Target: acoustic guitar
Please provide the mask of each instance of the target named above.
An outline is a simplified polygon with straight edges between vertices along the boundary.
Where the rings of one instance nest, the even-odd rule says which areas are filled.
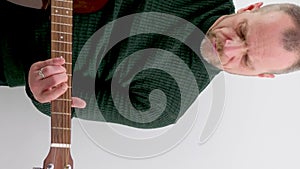
[[[73,0],[53,0],[49,3],[47,0],[43,0],[43,8],[45,9],[51,6],[51,58],[62,57],[65,59],[65,67],[67,71],[67,75],[69,76],[67,83],[69,87],[67,91],[61,96],[55,100],[51,101],[51,141],[50,150],[48,154],[43,163],[43,169],[73,169],[73,160],[71,154],[71,116],[72,88],[72,39],[73,17],[73,12],[82,13],[88,13],[97,11],[103,7],[107,0],[88,0],[84,1],[80,0],[74,0],[74,7],[73,4]],[[34,169],[39,169],[41,168],[34,167]],[[76,7],[76,11],[74,11]]]

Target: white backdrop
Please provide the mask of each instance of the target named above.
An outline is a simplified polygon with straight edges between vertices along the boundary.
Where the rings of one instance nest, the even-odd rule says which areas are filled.
[[[225,84],[226,97],[222,119],[212,136],[203,144],[199,144],[199,138],[203,129],[206,109],[204,105],[211,96],[211,85],[202,93],[187,113],[199,111],[198,117],[193,128],[184,140],[165,153],[157,155],[151,158],[136,159],[126,158],[112,154],[109,149],[100,144],[95,137],[90,138],[86,129],[94,128],[99,134],[104,133],[107,124],[83,121],[78,119],[73,119],[72,146],[72,155],[76,169],[121,168],[127,169],[134,168],[153,169],[151,168],[194,169],[285,169],[300,169],[299,159],[300,151],[300,116],[299,112],[300,72],[287,75],[282,75],[272,79],[262,79],[247,77],[239,77],[231,75],[225,73],[226,85]],[[49,126],[50,118],[40,113],[35,109],[26,95],[23,87],[12,88],[0,87],[0,112],[2,116],[0,120],[0,162],[1,168],[11,169],[24,168],[30,168],[41,165],[49,150],[50,131]],[[142,139],[168,131],[171,127],[155,130],[145,131],[117,125],[109,125],[117,132],[128,136]],[[235,1],[236,9],[251,4],[252,0]],[[285,1],[265,0],[265,4]],[[288,0],[291,2],[299,4],[298,0]],[[198,110],[198,106],[203,106],[205,110]],[[126,143],[119,145],[126,148]],[[136,147],[128,147],[129,150]]]

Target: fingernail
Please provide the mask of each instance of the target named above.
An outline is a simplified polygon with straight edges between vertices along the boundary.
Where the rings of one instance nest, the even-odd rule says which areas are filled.
[[[59,61],[60,60],[66,60],[61,56],[59,57],[54,58],[54,59]]]

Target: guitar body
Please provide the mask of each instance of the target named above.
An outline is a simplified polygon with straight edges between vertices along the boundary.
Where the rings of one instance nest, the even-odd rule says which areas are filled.
[[[74,13],[82,13],[80,14],[86,13],[90,13],[95,12],[103,8],[108,1],[109,0],[74,0],[73,5]],[[43,5],[42,6],[43,9],[45,9],[49,6],[50,2],[49,1],[51,0],[42,0]]]
[[[73,169],[73,160],[70,153],[70,150],[66,148],[54,148],[52,146],[48,155],[44,161],[44,165],[43,163],[44,168],[42,169]]]
[[[74,0],[74,12],[77,13],[90,13],[95,12],[103,8],[105,4],[106,4],[108,0]]]

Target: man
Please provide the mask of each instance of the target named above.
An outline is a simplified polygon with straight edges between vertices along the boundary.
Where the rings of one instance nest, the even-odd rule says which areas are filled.
[[[74,30],[75,50],[73,49],[75,63],[80,63],[79,68],[75,67],[75,73],[80,72],[80,82],[76,81],[73,87],[77,87],[74,95],[80,98],[73,97],[73,107],[83,108],[87,104],[86,108],[73,114],[80,118],[117,123],[142,128],[151,128],[160,127],[175,123],[183,114],[192,103],[200,92],[208,85],[210,81],[221,69],[230,73],[263,77],[274,77],[273,73],[293,71],[299,59],[297,53],[297,46],[285,45],[291,42],[290,32],[297,34],[294,30],[297,24],[288,14],[281,9],[277,11],[278,6],[261,8],[262,3],[257,3],[240,10],[237,14],[233,14],[234,10],[232,1],[196,1],[164,1],[157,5],[157,1],[137,2],[130,4],[114,1],[109,2],[102,11],[84,16],[74,16]],[[76,62],[80,48],[86,52],[83,45],[92,34],[98,29],[109,22],[134,13],[153,11],[180,17],[199,27],[203,32],[207,32],[208,39],[204,39],[201,45],[201,52],[204,59],[213,66],[208,65],[191,50],[185,45],[170,37],[158,35],[149,35],[133,36],[123,41],[112,48],[98,66],[80,57]],[[32,65],[29,74],[29,85],[26,90],[37,108],[44,113],[49,114],[49,101],[53,100],[66,91],[66,84],[67,76],[63,67],[64,59],[58,58],[38,62]],[[169,72],[160,71],[157,67],[132,73],[136,67],[146,67],[150,57],[139,59],[132,61],[126,60],[126,56],[147,48],[157,48],[173,52],[188,66],[196,83],[196,87],[191,85],[193,80],[188,76],[188,72],[183,71],[184,66],[178,66],[179,60],[172,66],[177,73],[173,78]],[[44,23],[38,37],[43,47],[37,48],[39,56],[48,56],[47,49],[47,39],[43,38],[47,36],[48,26]],[[95,83],[95,91],[88,88],[85,83]],[[164,60],[154,61],[154,65],[163,62],[171,63],[168,58]],[[89,73],[96,67],[97,71],[97,77]],[[118,87],[114,87],[114,77],[118,77]],[[118,65],[124,61],[128,63],[118,70]],[[96,94],[97,102],[92,101],[92,95]],[[192,36],[187,36],[186,41],[192,40]],[[155,89],[159,89],[164,94],[157,93]],[[133,112],[132,107],[136,109],[138,113]],[[128,10],[130,5],[136,7]],[[101,115],[94,113],[100,110]],[[169,20],[163,20],[167,25]],[[82,33],[89,28],[86,34]],[[95,22],[95,17],[100,19]],[[294,10],[294,14],[300,10]],[[193,36],[193,30],[189,33]],[[169,27],[173,31],[174,27]],[[153,66],[152,61],[152,56],[150,61]],[[161,52],[157,49],[156,53]],[[198,47],[200,52],[200,43]]]
[[[270,5],[260,9],[261,3],[243,9],[239,10],[237,15],[229,16],[225,16],[219,19],[210,29],[208,33],[208,36],[219,57],[215,57],[215,50],[212,51],[208,41],[204,40],[202,46],[203,56],[212,64],[230,73],[242,75],[265,77],[274,77],[274,74],[279,73],[287,73],[299,69],[299,40],[300,34],[299,7],[287,4],[283,5]]]

